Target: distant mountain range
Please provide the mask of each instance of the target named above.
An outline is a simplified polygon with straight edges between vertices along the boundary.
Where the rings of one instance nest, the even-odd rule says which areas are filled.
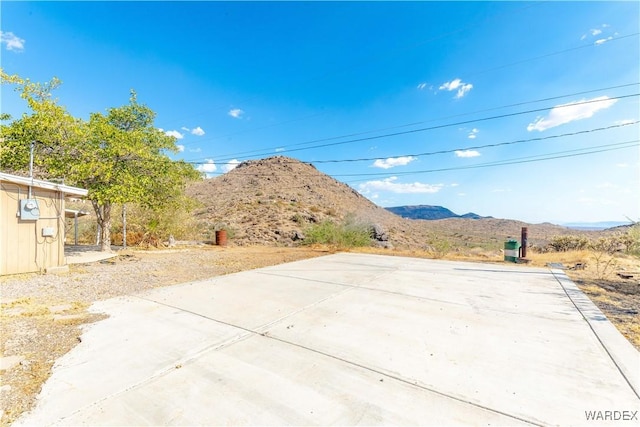
[[[435,220],[451,218],[480,219],[494,218],[490,216],[484,217],[471,212],[461,215],[459,215],[446,208],[441,206],[420,205],[414,206],[405,206],[389,207],[385,209],[403,218],[412,219]],[[586,222],[564,223],[559,225],[563,227],[579,230],[602,230],[630,224],[630,222],[612,221],[604,221],[600,222]]]
[[[602,230],[621,226],[625,225],[629,225],[632,223],[629,221],[624,222],[616,221],[605,221],[601,222],[567,223],[559,224],[565,227],[570,228],[581,230]]]
[[[404,218],[413,219],[436,220],[440,219],[453,218],[477,219],[488,218],[493,218],[491,217],[484,217],[471,212],[463,215],[459,215],[446,208],[441,206],[421,205],[415,206],[401,206],[384,208],[389,211]]]

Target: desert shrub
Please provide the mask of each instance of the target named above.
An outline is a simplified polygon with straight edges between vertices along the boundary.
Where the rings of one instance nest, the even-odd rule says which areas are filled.
[[[547,245],[553,250],[559,252],[564,252],[574,250],[582,250],[587,249],[590,243],[589,239],[585,236],[573,235],[560,235],[552,237],[550,243]]]
[[[370,226],[359,222],[352,216],[347,216],[341,223],[337,223],[331,220],[326,220],[316,224],[310,225],[304,232],[305,235],[304,244],[324,244],[344,248],[369,246],[371,244],[370,231]]]
[[[299,213],[297,213],[290,219],[294,222],[298,224],[303,224],[305,221],[304,217]]]
[[[433,257],[436,258],[442,258],[450,252],[453,248],[453,244],[447,239],[440,235],[433,235],[428,239],[426,251]]]
[[[620,241],[625,247],[625,253],[636,256],[640,256],[640,223],[636,222],[627,231],[627,232],[620,236]]]
[[[612,268],[616,267],[616,261],[613,255],[620,250],[620,241],[619,236],[615,235],[614,236],[602,237],[596,240],[590,242],[589,246],[592,256],[595,261],[596,273],[598,279],[603,279]]]

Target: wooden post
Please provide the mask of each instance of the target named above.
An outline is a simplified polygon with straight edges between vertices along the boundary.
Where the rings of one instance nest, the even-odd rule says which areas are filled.
[[[528,232],[528,228],[526,227],[522,227],[521,232],[521,256],[522,258],[526,258],[527,254],[527,246]]]
[[[122,226],[123,228],[122,232],[123,248],[127,249],[127,237],[126,212],[126,203],[123,203],[122,208]]]

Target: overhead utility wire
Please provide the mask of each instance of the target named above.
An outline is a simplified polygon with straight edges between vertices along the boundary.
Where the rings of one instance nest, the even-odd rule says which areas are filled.
[[[576,105],[582,105],[599,102],[603,100],[591,100],[582,102],[572,103],[571,105],[548,107],[520,112],[506,114],[459,122],[404,131],[375,136],[344,141],[318,145],[310,147],[286,150],[280,152],[289,152],[320,148],[331,146],[340,145],[356,142],[360,142],[409,134],[449,127],[454,126],[458,126],[473,123],[515,116],[537,112],[545,111],[551,108],[563,108],[572,107]],[[640,93],[633,94],[609,98],[610,99],[623,99],[640,95]]]
[[[640,85],[640,82],[626,84],[578,92],[535,100],[520,102],[503,106],[493,107],[481,110],[465,113],[399,125],[383,128],[331,137],[312,140],[304,142],[273,147],[239,152],[226,155],[234,157],[227,157],[217,160],[213,158],[214,161],[222,162],[230,160],[237,160],[238,155],[252,153],[256,155],[272,154],[273,150],[286,147],[293,147],[315,143],[363,135],[390,130],[419,125],[432,122],[460,117],[519,106],[541,102],[549,101],[563,98],[608,90],[618,89],[626,87]],[[244,156],[240,158],[248,158],[253,156]],[[199,159],[194,159],[191,161],[196,161]]]
[[[640,146],[640,140],[637,139],[618,143],[609,144],[578,149],[525,157],[508,159],[502,161],[492,162],[474,165],[425,170],[410,172],[401,172],[375,173],[367,174],[363,173],[351,174],[339,174],[331,175],[334,179],[338,176],[367,176],[367,178],[357,180],[339,181],[346,184],[371,180],[374,177],[382,178],[385,176],[398,176],[396,175],[408,176],[416,174],[422,174],[472,169],[493,167],[536,162],[581,156],[625,149]],[[274,173],[268,174],[242,173],[240,174],[256,177],[264,176],[267,177],[273,177]],[[214,173],[221,176],[224,173]],[[290,188],[304,188],[296,186]],[[240,171],[234,171],[237,175]]]
[[[591,100],[574,103],[570,105],[549,107],[499,115],[464,121],[422,128],[399,132],[349,140],[331,143],[317,145],[309,147],[285,150],[281,151],[280,153],[299,151],[353,143],[397,136],[415,133],[468,124],[510,117],[544,111],[554,108],[565,108],[571,106],[582,105],[599,102],[603,100]],[[608,98],[609,100],[616,99],[621,99],[640,96],[640,93]],[[231,158],[218,160],[219,163],[232,160],[238,160]],[[252,156],[242,156],[241,158],[248,158]],[[199,164],[202,162],[189,162],[195,164]],[[273,154],[271,151],[263,154]]]
[[[421,157],[433,155],[453,153],[457,151],[482,149],[510,145],[527,142],[532,142],[571,136],[607,130],[632,125],[640,123],[640,121],[635,121],[633,122],[625,123],[587,130],[579,131],[557,135],[526,139],[497,143],[474,146],[421,153],[408,154],[368,158],[349,159],[329,160],[322,160],[306,162],[315,164],[328,163],[358,162],[363,161],[368,161],[383,160],[392,157]]]
[[[469,73],[466,75],[470,77],[472,76],[481,74],[525,63],[540,59],[549,57],[573,51],[587,48],[597,46],[595,43],[591,43],[587,44],[565,49],[545,54],[535,57],[529,58],[514,62],[479,71]],[[640,31],[622,36],[616,37],[612,39],[607,41],[607,43],[633,37],[640,35]]]
[[[596,46],[594,43],[587,44],[549,53],[535,57],[522,60],[507,64],[502,65],[484,70],[469,73],[466,75],[470,77],[472,76],[516,65],[564,53],[575,50]],[[260,127],[248,129],[228,134],[205,139],[206,140],[187,142],[182,145],[187,145],[220,139],[237,134],[249,132],[266,128],[267,127],[273,127],[297,121],[304,120],[308,118],[323,115],[327,113],[326,111],[323,112],[280,122]],[[638,36],[640,33],[636,32],[609,40],[607,43],[624,39],[630,37]],[[236,154],[242,154],[254,152],[254,151],[241,152]],[[415,124],[409,124],[405,125],[401,125],[398,127],[406,126],[410,126]],[[585,91],[577,94],[593,92],[594,91]],[[465,113],[469,115],[474,113]],[[273,150],[280,147],[274,147]],[[556,98],[548,98],[552,100]],[[417,122],[421,124],[425,122]],[[386,129],[393,129],[394,127]],[[297,143],[292,146],[298,145]]]
[[[336,174],[331,176],[376,176],[380,177],[385,176],[396,176],[400,175],[404,176],[449,171],[481,168],[508,165],[527,163],[571,157],[583,156],[583,155],[599,153],[624,149],[640,146],[640,140],[636,139],[619,143],[609,144],[580,149],[557,152],[511,159],[474,165],[435,169],[407,172],[391,172],[347,174]],[[348,182],[356,182],[362,180],[354,180]]]
[[[640,121],[634,121],[632,122],[624,123],[586,130],[534,138],[523,139],[511,141],[496,143],[472,146],[461,147],[443,150],[418,153],[413,153],[379,157],[345,159],[321,160],[308,161],[302,160],[299,161],[308,164],[341,163],[382,160],[390,158],[405,157],[422,157],[443,154],[453,153],[457,151],[472,150],[497,147],[529,142],[533,142],[566,137],[597,132],[634,125],[640,123]],[[292,160],[290,161],[285,161],[282,163],[297,163],[298,160]],[[206,164],[203,162],[186,162],[192,164]]]
[[[494,167],[501,166],[554,160],[564,158],[581,156],[619,150],[629,148],[640,146],[640,140],[634,140],[625,142],[587,148],[592,151],[575,153],[578,150],[573,150],[537,156],[532,156],[516,159],[512,159],[501,161],[469,166],[464,166],[403,173],[402,175],[407,176],[414,174],[421,174],[470,169]],[[337,181],[346,185],[353,183],[372,180],[370,179],[374,178],[370,176],[367,178],[357,180],[341,181]],[[281,190],[297,189],[306,187],[306,185],[298,186],[282,187]],[[255,174],[246,174],[253,176],[275,176],[272,174],[257,175]],[[389,173],[388,175],[400,175],[397,173]],[[332,175],[331,177],[335,179],[335,176],[345,176],[343,175]],[[597,149],[601,147],[611,147],[609,148]],[[367,175],[365,174],[353,174],[356,175]],[[565,153],[572,153],[574,154],[563,154]],[[540,156],[548,156],[543,158]],[[538,157],[533,159],[530,157]]]

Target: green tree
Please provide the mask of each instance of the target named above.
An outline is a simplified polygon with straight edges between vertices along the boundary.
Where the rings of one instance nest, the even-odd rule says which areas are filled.
[[[89,190],[89,197],[93,205],[101,231],[100,238],[102,250],[110,250],[111,211],[114,205],[133,202],[157,211],[172,205],[174,201],[180,198],[188,181],[197,179],[201,176],[191,165],[181,161],[173,161],[165,153],[178,151],[174,137],[167,136],[153,125],[155,114],[151,109],[137,102],[136,95],[132,90],[129,105],[109,109],[106,115],[95,113],[90,116],[88,138],[81,151],[81,161],[75,162],[69,173],[71,180]]]
[[[62,83],[56,78],[45,84],[31,82],[16,75],[9,75],[0,69],[0,76],[2,84],[14,84],[31,111],[30,115],[26,113],[7,124],[1,123],[0,128],[0,168],[4,171],[17,174],[25,174],[29,169],[31,144],[34,143],[34,175],[44,179],[64,177],[68,166],[76,153],[75,149],[86,136],[86,125],[83,121],[72,116],[52,98],[52,91]],[[8,114],[2,114],[2,122],[11,120]]]
[[[24,171],[29,162],[29,148],[32,141],[37,141],[36,160],[37,170],[40,177],[63,177],[66,183],[88,189],[88,197],[95,210],[100,231],[101,250],[110,251],[112,209],[114,205],[132,202],[160,212],[164,209],[170,209],[183,195],[184,188],[188,181],[200,178],[200,173],[187,163],[170,159],[166,153],[177,152],[176,139],[166,135],[154,126],[155,113],[148,107],[137,102],[136,93],[132,90],[129,105],[108,109],[106,114],[92,113],[88,122],[74,118],[51,97],[51,91],[61,83],[56,78],[46,84],[34,83],[2,72],[2,82],[15,84],[32,111],[30,115],[25,114],[8,125],[2,125],[2,148],[0,152],[0,164],[5,170]]]

